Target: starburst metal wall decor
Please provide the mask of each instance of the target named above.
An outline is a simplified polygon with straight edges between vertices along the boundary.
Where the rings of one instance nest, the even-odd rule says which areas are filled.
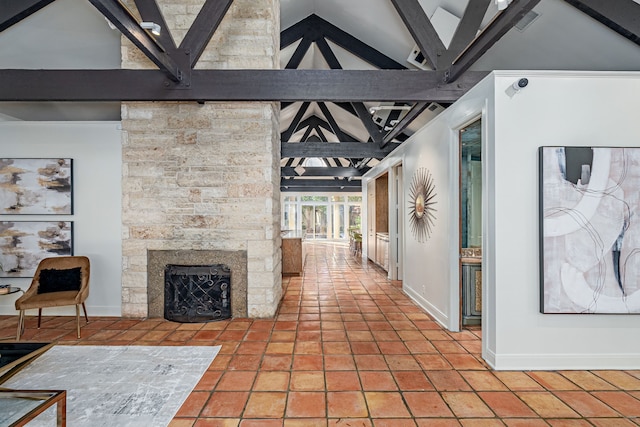
[[[409,221],[411,230],[415,238],[420,242],[425,242],[430,238],[436,217],[435,214],[436,210],[434,206],[437,203],[435,199],[437,195],[433,177],[428,169],[424,168],[418,168],[413,176],[409,191]]]

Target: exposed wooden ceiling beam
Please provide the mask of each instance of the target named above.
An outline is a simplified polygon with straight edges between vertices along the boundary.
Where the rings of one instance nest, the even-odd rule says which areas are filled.
[[[136,7],[143,21],[149,21],[160,25],[161,29],[160,35],[156,36],[161,44],[162,45],[172,50],[176,50],[176,45],[165,19],[160,9],[156,0],[135,0]]]
[[[321,54],[331,69],[342,69],[342,67],[334,53],[324,38],[320,38],[316,40],[316,44]]]
[[[630,0],[564,0],[568,3],[635,43],[640,45],[640,4]]]
[[[363,42],[332,24],[314,14],[313,14],[286,29],[281,32],[281,49],[304,37],[310,38],[315,41],[323,38],[327,39],[368,63],[380,69],[407,69],[404,66]]]
[[[2,0],[0,3],[0,32],[1,32],[31,15],[53,2],[55,0]]]
[[[281,139],[284,141],[289,141],[291,137],[297,129],[299,124],[307,110],[310,104],[309,102],[304,102],[297,111],[295,116],[286,131],[281,134]]]
[[[306,167],[305,165],[303,174],[299,176],[294,167],[281,167],[281,176],[292,177],[300,176],[307,177],[360,177],[371,168],[356,169],[355,167]]]
[[[377,124],[373,121],[372,116],[370,112],[365,105],[361,102],[353,102],[352,105],[356,112],[358,116],[371,138],[375,142],[382,142],[383,135],[380,129]]]
[[[418,0],[391,0],[391,2],[396,9],[423,55],[432,69],[438,69],[439,58],[444,52],[446,48],[432,24],[423,9]]]
[[[337,188],[351,188],[355,191],[359,191],[361,187],[361,180],[353,180],[349,181],[344,179],[331,180],[315,179],[299,179],[301,178],[291,179],[281,178],[281,186],[288,186],[290,190],[293,187],[297,187],[303,190],[307,187],[312,187]]]
[[[442,73],[433,71],[383,70],[192,70],[190,88],[180,87],[167,79],[163,72],[155,70],[19,70],[0,69],[0,101],[268,101],[393,102],[417,102],[424,101],[444,103],[454,102],[486,76],[489,72],[467,72],[454,83],[444,84]]]
[[[135,18],[127,8],[118,0],[89,0],[109,21],[119,29],[121,33],[131,41],[136,46],[174,82],[180,82],[185,72],[179,68],[175,60],[166,53],[166,48],[162,46],[141,27]]]
[[[318,105],[322,113],[325,117],[327,122],[331,127],[331,131],[334,135],[338,137],[339,140],[345,140],[346,138],[335,119],[324,102],[319,102]]]
[[[185,36],[180,45],[180,49],[184,49],[190,52],[191,58],[191,67],[195,66],[198,60],[204,51],[212,36],[234,0],[206,0],[200,11]]]
[[[283,142],[281,145],[281,157],[314,157],[327,158],[331,157],[350,158],[371,158],[382,159],[392,151],[390,148],[380,149],[378,145],[373,143],[351,142],[343,142],[337,143],[313,142],[299,143],[291,143]]]
[[[468,47],[454,60],[453,65],[445,72],[445,82],[450,83],[455,81],[461,77],[469,68],[472,65],[512,28],[532,9],[541,1],[539,0],[513,0],[509,7],[501,12],[496,17]]]
[[[395,138],[418,116],[426,109],[429,104],[425,102],[421,102],[414,105],[393,129],[386,134],[382,140],[380,147],[383,148],[388,144]]]
[[[312,41],[310,38],[303,37],[300,42],[290,59],[285,68],[288,69],[294,69],[298,68],[302,60],[308,51],[311,45]]]
[[[453,36],[447,50],[441,57],[438,65],[441,70],[450,66],[455,58],[473,41],[476,36],[488,7],[492,0],[476,0],[468,2],[466,8]]]
[[[281,192],[304,192],[305,194],[310,193],[361,193],[361,187],[356,187],[324,186],[318,185],[320,186],[306,187],[295,187],[281,186],[280,189]]]

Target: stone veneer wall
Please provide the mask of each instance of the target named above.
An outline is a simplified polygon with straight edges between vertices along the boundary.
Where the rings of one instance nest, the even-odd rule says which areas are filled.
[[[280,165],[279,104],[273,103],[239,102],[198,104],[187,102],[128,102],[122,104],[123,152],[123,266],[122,316],[147,317],[147,250],[222,250],[247,252],[247,309],[249,317],[268,317],[273,316],[281,299],[280,208],[279,191]],[[196,68],[207,69],[262,69],[279,68],[279,0],[235,0],[218,28]],[[175,39],[179,44],[205,0],[160,0],[159,4]],[[128,40],[123,39],[122,68],[155,68]],[[129,0],[126,5],[136,14],[133,1]]]

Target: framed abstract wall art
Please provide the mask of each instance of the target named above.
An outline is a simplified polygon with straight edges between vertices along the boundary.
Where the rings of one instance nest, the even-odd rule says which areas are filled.
[[[584,147],[539,147],[539,162],[540,258],[541,297],[540,308],[542,313],[584,313],[621,314],[640,313],[640,148]]]
[[[66,158],[1,158],[0,163],[0,214],[8,214],[12,215],[21,214],[73,214],[72,183],[72,159]]]
[[[49,222],[31,221],[0,221],[0,262],[3,266],[2,277],[33,277],[39,262],[44,258],[58,256],[73,255],[73,221],[53,221]]]

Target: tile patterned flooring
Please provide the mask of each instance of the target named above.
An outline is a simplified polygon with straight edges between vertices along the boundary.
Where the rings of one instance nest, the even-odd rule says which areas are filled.
[[[491,371],[480,357],[480,329],[470,329],[457,333],[447,332],[403,294],[399,283],[389,281],[380,269],[350,256],[345,245],[309,244],[304,276],[283,278],[286,293],[276,318],[265,320],[238,319],[204,324],[178,324],[159,319],[90,318],[91,322],[82,328],[82,339],[75,338],[75,319],[68,317],[46,317],[40,330],[35,329],[35,317],[28,317],[24,340],[37,341],[59,340],[63,344],[121,345],[222,345],[221,351],[171,423],[169,427],[421,427],[491,427],[495,426],[524,427],[640,426],[640,371]],[[2,316],[0,320],[0,330],[13,331],[16,325],[15,316]]]

